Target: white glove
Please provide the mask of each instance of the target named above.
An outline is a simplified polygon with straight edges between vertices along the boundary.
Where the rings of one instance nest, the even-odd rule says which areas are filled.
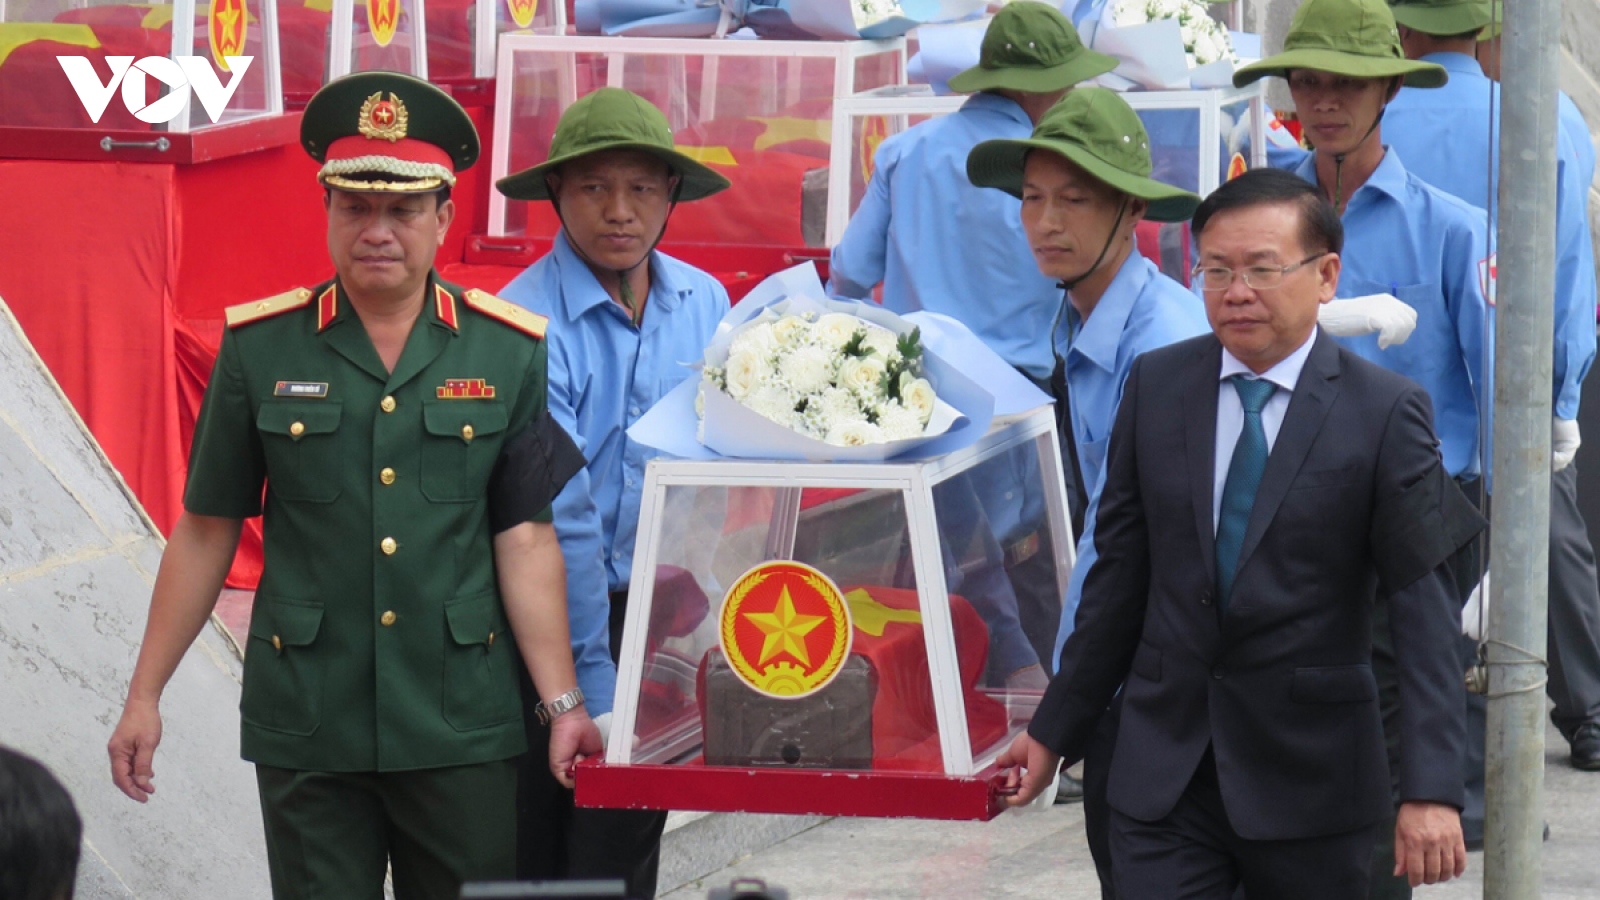
[[[1353,337],[1377,333],[1379,346],[1383,349],[1406,342],[1418,323],[1416,310],[1390,294],[1384,293],[1334,301],[1319,306],[1318,324],[1329,333],[1339,337]]]
[[[1482,578],[1470,594],[1462,611],[1462,634],[1475,640],[1481,640],[1488,621],[1490,584],[1490,573],[1485,571]]]
[[[1553,418],[1551,447],[1552,451],[1551,473],[1559,472],[1571,464],[1581,444],[1580,428],[1576,421]]]
[[[602,745],[602,750],[604,750],[608,744],[610,736],[610,729],[612,718],[612,713],[608,712],[592,718],[599,731]]]

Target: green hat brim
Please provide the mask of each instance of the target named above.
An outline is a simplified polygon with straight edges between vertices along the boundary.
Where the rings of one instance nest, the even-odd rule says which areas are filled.
[[[610,150],[629,150],[647,153],[666,163],[680,179],[677,202],[688,202],[706,198],[732,186],[729,180],[709,167],[679,152],[671,151],[651,143],[618,141],[585,147],[582,151],[551,158],[538,165],[504,177],[496,181],[496,187],[502,194],[511,199],[535,201],[551,199],[545,177],[565,164],[586,156]]]
[[[1446,7],[1418,4],[1403,4],[1390,7],[1397,23],[1413,30],[1436,36],[1452,36],[1490,27],[1493,23],[1493,14],[1485,10],[1480,12],[1467,5]]]
[[[1437,88],[1447,83],[1448,75],[1444,68],[1436,64],[1395,58],[1366,56],[1319,48],[1303,48],[1284,52],[1261,60],[1237,70],[1233,77],[1234,87],[1244,87],[1262,78],[1272,76],[1286,78],[1289,71],[1299,69],[1315,70],[1356,78],[1388,78],[1402,76],[1406,87]]]
[[[1201,201],[1199,196],[1156,180],[1117,169],[1076,144],[1048,139],[990,140],[978,144],[967,157],[968,178],[975,186],[1002,190],[1020,199],[1026,158],[1032,150],[1043,150],[1062,156],[1100,181],[1121,192],[1148,201],[1146,219],[1158,222],[1178,222],[1190,219]]]
[[[1116,58],[1085,48],[1071,58],[1056,66],[1045,68],[1004,67],[985,68],[980,65],[969,68],[951,77],[947,82],[951,91],[959,93],[973,93],[986,90],[1005,89],[1033,93],[1051,93],[1065,89],[1114,70],[1119,63]]]

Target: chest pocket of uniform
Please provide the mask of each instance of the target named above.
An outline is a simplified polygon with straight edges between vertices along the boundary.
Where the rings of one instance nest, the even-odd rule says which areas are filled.
[[[341,492],[339,474],[342,470],[337,433],[341,423],[342,403],[336,400],[265,400],[259,408],[256,424],[261,437],[268,471],[269,490],[281,499],[302,502],[328,503],[336,500]]]
[[[473,502],[486,498],[488,480],[502,443],[499,436],[507,427],[508,413],[503,402],[491,400],[451,400],[423,399],[423,418],[427,437],[423,440],[420,455],[421,470],[419,482],[423,495],[433,502]]]

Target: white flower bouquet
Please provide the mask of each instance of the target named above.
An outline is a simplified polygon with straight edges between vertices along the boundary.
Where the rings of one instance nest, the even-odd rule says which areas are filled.
[[[706,361],[696,410],[703,415],[705,391],[720,391],[763,417],[800,434],[838,447],[855,447],[923,437],[939,405],[931,383],[923,376],[919,329],[902,334],[844,312],[806,312],[782,314],[770,308],[754,320],[741,326],[726,347],[726,356],[721,365]]]
[[[1228,30],[1210,16],[1203,0],[1112,0],[1097,22],[1084,24],[1085,43],[1094,49],[1118,58],[1122,62],[1114,72],[1101,78],[1108,86],[1125,90],[1137,87],[1154,90],[1204,89],[1230,86],[1234,65],[1238,62]]]
[[[1178,24],[1189,68],[1207,65],[1226,59],[1237,62],[1227,30],[1209,15],[1206,4],[1197,0],[1118,0],[1112,14],[1113,24],[1120,29],[1161,20],[1175,20]]]
[[[792,0],[788,5],[789,16],[795,26],[821,39],[830,40],[882,39],[901,36],[921,23],[933,20],[940,16],[942,7],[939,0]]]
[[[725,457],[822,462],[874,462],[897,458],[930,458],[968,446],[987,431],[998,407],[1028,409],[1050,401],[959,323],[927,313],[913,314],[921,328],[874,304],[827,298],[813,265],[805,264],[771,275],[727,313],[705,352],[699,375],[683,381],[629,428],[629,438],[671,456],[698,460]]]

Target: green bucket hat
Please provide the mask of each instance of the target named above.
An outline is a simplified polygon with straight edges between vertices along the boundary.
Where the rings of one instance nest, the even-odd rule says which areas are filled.
[[[1115,92],[1098,86],[1075,89],[1045,113],[1028,140],[989,140],[976,145],[967,158],[968,179],[976,186],[1000,189],[1016,197],[1021,197],[1025,160],[1030,151],[1043,150],[1060,155],[1114,189],[1150,202],[1145,218],[1161,223],[1189,220],[1201,201],[1196,194],[1150,179],[1152,165],[1147,133],[1136,112]]]
[[[1232,80],[1240,88],[1269,75],[1286,78],[1291,69],[1309,69],[1357,78],[1385,78],[1403,76],[1406,87],[1435,88],[1447,82],[1447,71],[1435,64],[1406,59],[1401,48],[1394,17],[1384,0],[1305,0],[1294,13],[1282,52],[1237,70]]]
[[[1436,36],[1453,36],[1489,28],[1497,18],[1493,0],[1390,0],[1392,14],[1398,24],[1417,31]]]
[[[496,182],[497,189],[508,198],[523,200],[550,200],[545,176],[565,163],[590,154],[608,150],[636,150],[654,156],[666,163],[680,179],[679,202],[702,199],[731,187],[727,178],[676,150],[667,120],[658,108],[638,95],[620,88],[603,87],[577,100],[561,116],[552,139],[548,159],[537,166],[503,177]]]
[[[950,78],[948,83],[952,92],[967,93],[997,89],[1007,89],[1033,93],[1050,93],[1062,90],[1115,69],[1118,64],[1116,58],[1085,48],[1070,20],[1054,7],[1040,2],[1022,2],[1009,3],[995,15],[986,30],[981,47],[979,64]]]

